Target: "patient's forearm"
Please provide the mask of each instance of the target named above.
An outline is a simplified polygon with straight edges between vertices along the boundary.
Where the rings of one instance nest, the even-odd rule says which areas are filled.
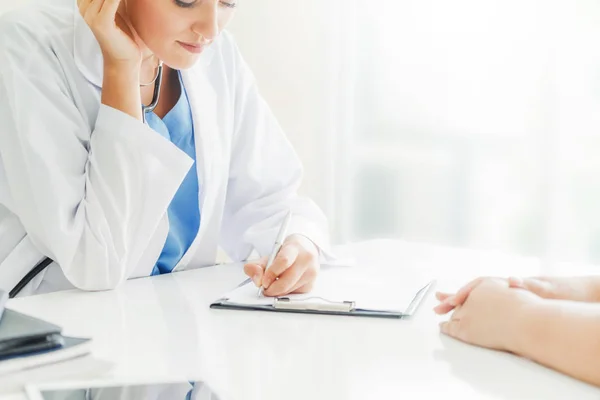
[[[537,304],[526,307],[515,316],[518,320],[514,336],[512,351],[527,358],[576,378],[595,385],[600,386],[600,304],[595,304],[553,300],[547,300]]]

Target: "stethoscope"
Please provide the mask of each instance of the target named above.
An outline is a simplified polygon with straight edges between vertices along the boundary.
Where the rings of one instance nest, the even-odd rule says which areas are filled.
[[[146,113],[152,112],[157,107],[160,96],[161,85],[163,76],[163,62],[159,61],[158,67],[157,69],[157,73],[155,77],[151,82],[144,84],[140,84],[141,87],[148,86],[154,83],[154,89],[152,101],[149,105],[142,105],[142,113],[143,123],[146,124]]]

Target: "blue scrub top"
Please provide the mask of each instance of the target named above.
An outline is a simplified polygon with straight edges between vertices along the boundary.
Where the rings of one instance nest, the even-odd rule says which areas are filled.
[[[167,113],[162,120],[153,112],[146,113],[146,120],[149,126],[171,142],[193,159],[194,163],[177,192],[168,208],[169,232],[162,252],[151,274],[157,275],[171,272],[187,251],[197,235],[200,223],[199,196],[199,189],[197,172],[194,133],[192,121],[192,115],[188,98],[179,73],[179,80],[181,87],[181,96],[173,109]]]

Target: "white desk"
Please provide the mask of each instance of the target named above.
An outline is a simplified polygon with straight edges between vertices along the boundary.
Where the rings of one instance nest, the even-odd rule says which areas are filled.
[[[241,268],[232,266],[222,266],[129,282],[114,292],[86,293],[73,291],[13,300],[9,307],[63,325],[67,334],[94,337],[93,356],[114,362],[113,368],[94,377],[98,381],[120,383],[129,381],[182,379],[204,381],[226,400],[313,399],[346,399],[431,398],[435,395],[455,399],[599,399],[600,390],[576,381],[514,356],[472,347],[442,336],[438,332],[438,319],[431,310],[435,303],[432,292],[413,320],[393,320],[211,310],[209,303],[244,279]],[[539,274],[540,266],[536,260],[506,256],[499,254],[467,251],[390,241],[378,241],[340,248],[340,253],[355,256],[359,264],[391,271],[400,277],[412,268],[425,268],[437,271],[439,289],[455,288],[469,278],[480,275]],[[89,376],[81,362],[70,367],[75,376]]]

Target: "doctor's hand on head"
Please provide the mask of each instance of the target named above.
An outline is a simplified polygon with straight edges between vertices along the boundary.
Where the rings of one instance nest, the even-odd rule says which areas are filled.
[[[126,20],[118,11],[122,0],[78,0],[79,11],[93,33],[100,46],[105,62],[140,64],[142,59],[142,53],[140,48],[136,42],[134,31]]]
[[[253,281],[257,287],[263,287],[265,296],[281,296],[292,293],[305,293],[311,290],[317,277],[320,268],[319,257],[319,250],[315,244],[305,236],[299,235],[290,235],[284,242],[271,267],[265,272],[268,257],[263,257],[259,261],[249,263],[244,266],[244,271]]]
[[[105,60],[113,64],[126,64],[126,68],[148,63],[154,70],[157,58],[173,69],[187,69],[193,67],[198,59],[203,48],[210,45],[234,17],[239,1],[209,0],[78,0],[80,13],[98,41]]]

